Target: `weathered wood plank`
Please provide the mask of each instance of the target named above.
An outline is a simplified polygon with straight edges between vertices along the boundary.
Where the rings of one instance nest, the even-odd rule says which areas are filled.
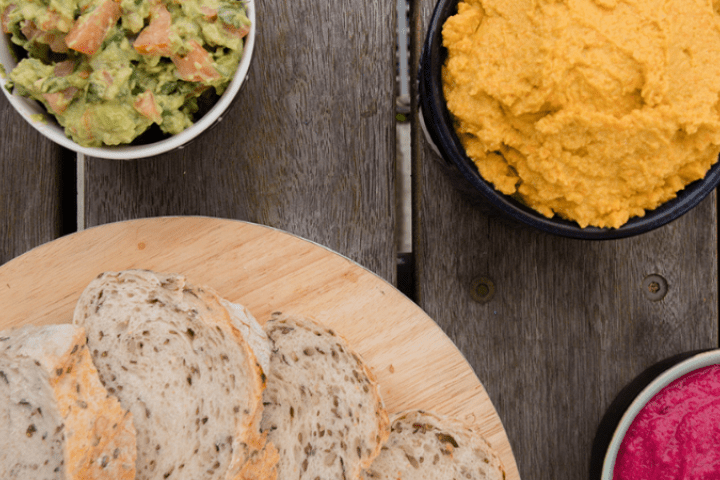
[[[395,153],[394,111],[394,34],[395,4],[386,2],[334,1],[320,3],[303,0],[294,2],[259,3],[257,10],[258,33],[250,75],[238,98],[219,125],[182,150],[151,159],[124,162],[88,159],[86,184],[87,226],[145,216],[196,214],[241,219],[276,227],[312,240],[352,258],[389,281],[395,281],[394,203]]]
[[[469,360],[498,410],[514,450],[521,478],[546,479],[578,479],[587,475],[593,438],[602,415],[620,389],[642,370],[659,360],[684,351],[718,346],[717,225],[714,194],[688,215],[659,230],[631,239],[603,242],[592,242],[564,239],[512,226],[482,214],[461,197],[437,168],[430,152],[424,149],[419,172],[420,208],[415,250],[419,305],[448,333]],[[643,280],[654,273],[662,276],[669,284],[667,296],[654,302],[644,294]],[[492,281],[496,293],[488,303],[478,303],[471,295],[472,282],[481,276]]]
[[[75,222],[74,199],[75,186],[74,179],[74,155],[52,143],[27,124],[8,102],[4,95],[0,96],[0,185],[0,263],[4,263],[34,247],[72,231]]]
[[[632,378],[654,362],[680,352],[718,346],[717,210],[715,194],[682,218],[658,230],[635,238],[603,242],[593,242],[565,239],[514,226],[486,214],[458,194],[426,144],[416,121],[413,137],[415,155],[413,172],[416,210],[414,226],[418,304],[448,333],[471,363],[498,410],[512,444],[521,478],[543,480],[587,478],[592,443],[599,421],[616,394]],[[422,0],[415,9],[414,68],[434,1]],[[661,301],[652,301],[644,294],[643,280],[654,273],[664,277],[670,288]],[[492,280],[496,292],[488,303],[475,302],[470,292],[474,280],[481,277]]]

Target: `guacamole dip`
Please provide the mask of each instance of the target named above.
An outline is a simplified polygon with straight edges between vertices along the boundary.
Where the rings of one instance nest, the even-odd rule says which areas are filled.
[[[42,103],[64,128],[67,135],[80,145],[94,147],[129,143],[155,123],[165,134],[176,134],[191,125],[198,108],[198,98],[206,92],[221,94],[230,82],[242,57],[244,38],[251,28],[243,0],[0,0],[2,31],[27,54],[8,75],[14,93],[32,98]]]

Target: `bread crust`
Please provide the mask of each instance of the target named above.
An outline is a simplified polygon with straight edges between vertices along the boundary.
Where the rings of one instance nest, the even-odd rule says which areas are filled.
[[[252,459],[270,459],[269,455],[258,455],[265,447],[265,437],[259,433],[259,420],[262,414],[262,394],[265,376],[253,352],[225,306],[221,297],[212,288],[190,284],[183,275],[152,272],[148,270],[128,270],[120,272],[105,272],[89,285],[78,301],[73,320],[79,326],[102,320],[106,308],[121,320],[112,319],[122,338],[143,348],[151,359],[155,355],[166,362],[181,361],[183,367],[188,369],[186,389],[193,389],[193,377],[198,382],[209,382],[214,391],[194,394],[195,402],[204,403],[204,396],[215,398],[216,393],[227,410],[231,402],[242,407],[234,406],[232,418],[211,418],[209,409],[195,421],[183,418],[184,422],[194,422],[185,427],[189,433],[205,425],[227,429],[232,422],[236,422],[232,432],[223,437],[223,447],[227,460],[224,466],[218,461],[207,478],[240,479],[245,464]],[[108,345],[98,346],[104,332],[93,331],[88,338],[95,360],[105,362],[108,366],[100,367],[101,377],[115,375],[109,371],[118,367],[108,358],[100,359]],[[175,472],[172,478],[190,478],[189,466],[179,460],[173,465],[166,458],[168,472]],[[178,353],[164,353],[163,344],[169,341],[180,351],[185,348],[197,364],[185,364],[185,356]],[[141,337],[138,328],[153,332],[155,327],[166,333],[163,338]],[[155,466],[144,461],[143,471],[138,463],[138,478],[146,478]],[[170,451],[177,451],[178,445],[171,445],[172,439],[154,439],[157,443]],[[226,388],[237,383],[243,393],[233,397]],[[141,407],[119,394],[120,399],[130,409]],[[225,366],[230,356],[238,371],[227,371]],[[274,480],[270,466],[264,466],[266,475],[258,478]],[[193,469],[203,468],[198,456]],[[196,458],[195,452],[188,451],[185,458]],[[204,444],[205,456],[210,455],[209,445]],[[153,433],[146,433],[145,438],[152,438]],[[150,412],[144,407],[150,423]]]
[[[268,376],[268,387],[265,393],[266,414],[263,420],[263,430],[267,432],[269,441],[274,442],[280,451],[278,474],[283,480],[324,478],[350,480],[357,479],[360,471],[371,464],[389,435],[389,420],[374,374],[359,355],[349,346],[347,341],[331,329],[308,318],[276,312],[264,326],[274,346]],[[345,376],[338,385],[325,378],[336,374]],[[314,368],[321,369],[311,373],[313,379],[305,386],[303,378]],[[292,348],[285,346],[294,341],[295,330],[299,331],[297,345]],[[311,427],[298,427],[307,423]],[[292,398],[299,399],[296,405]],[[349,423],[354,429],[348,430]]]
[[[247,366],[248,376],[245,380],[251,385],[252,397],[250,404],[250,411],[243,415],[240,427],[237,446],[246,450],[242,453],[237,449],[232,461],[230,471],[237,465],[242,465],[253,451],[262,450],[265,444],[265,436],[260,434],[259,421],[262,415],[262,393],[265,387],[265,375],[253,351],[232,318],[221,297],[212,289],[208,287],[197,286],[184,281],[183,292],[188,303],[200,311],[208,311],[207,315],[202,316],[204,322],[211,326],[222,330],[234,338],[235,342],[242,347],[248,358]],[[178,275],[173,277],[179,279],[184,277]],[[229,475],[225,478],[236,478]]]
[[[131,413],[123,409],[116,398],[109,395],[101,383],[86,346],[84,329],[65,324],[42,327],[28,326],[14,332],[2,332],[0,337],[8,339],[5,343],[11,342],[14,337],[16,343],[9,353],[6,348],[4,355],[14,355],[16,361],[21,358],[32,359],[35,367],[42,369],[53,394],[54,406],[60,414],[65,441],[63,450],[65,478],[72,480],[131,480],[135,478],[136,440]],[[37,409],[42,416],[41,406]]]

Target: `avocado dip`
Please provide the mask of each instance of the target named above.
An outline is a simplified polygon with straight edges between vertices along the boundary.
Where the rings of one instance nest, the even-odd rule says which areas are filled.
[[[190,126],[198,109],[198,98],[211,88],[220,96],[230,82],[242,57],[244,38],[251,28],[243,0],[0,0],[2,30],[26,55],[8,75],[9,81],[6,86],[18,94],[40,101],[65,129],[66,135],[80,145],[88,147],[128,144],[155,123],[164,134],[176,134]]]

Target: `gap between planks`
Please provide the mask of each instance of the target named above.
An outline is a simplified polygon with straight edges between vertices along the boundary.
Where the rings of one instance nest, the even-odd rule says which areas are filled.
[[[85,155],[81,153],[77,153],[76,160],[76,190],[77,194],[76,201],[76,227],[77,231],[81,231],[85,229]]]

